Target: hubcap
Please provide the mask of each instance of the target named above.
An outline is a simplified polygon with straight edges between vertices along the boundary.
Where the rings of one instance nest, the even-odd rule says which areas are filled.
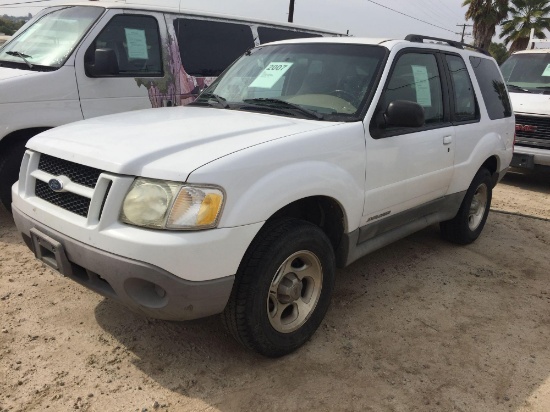
[[[477,187],[476,191],[472,199],[469,211],[468,221],[469,229],[475,231],[479,226],[482,220],[485,213],[487,207],[488,197],[488,190],[487,185],[483,183]]]
[[[315,308],[321,293],[323,274],[320,261],[315,254],[305,250],[294,253],[285,260],[278,269],[272,281],[267,299],[267,308],[269,320],[273,328],[279,332],[289,333],[298,329],[309,319]]]

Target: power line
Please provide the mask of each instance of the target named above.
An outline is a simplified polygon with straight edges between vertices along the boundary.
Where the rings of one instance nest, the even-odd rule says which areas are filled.
[[[419,9],[417,7],[417,10],[422,10],[426,12],[426,14],[433,16],[435,20],[440,22],[448,20],[453,21],[457,18],[455,17],[454,16],[451,20],[448,16],[443,14],[443,9],[433,6],[435,5],[431,2],[434,0],[422,0],[423,4]]]
[[[432,26],[452,33],[457,34],[453,31],[448,29],[423,20],[417,18],[404,13],[389,7],[376,2],[372,0],[367,0],[367,1],[379,6],[387,9],[397,13],[413,19]]]

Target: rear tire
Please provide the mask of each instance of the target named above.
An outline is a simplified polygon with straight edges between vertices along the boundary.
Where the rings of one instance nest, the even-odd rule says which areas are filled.
[[[441,234],[443,238],[457,244],[467,244],[471,243],[477,239],[481,233],[485,224],[491,205],[493,183],[490,172],[485,168],[481,168],[475,175],[469,188],[468,189],[457,214],[453,219],[446,221],[440,223]]]
[[[254,240],[244,256],[238,271],[230,298],[222,317],[227,328],[236,339],[246,347],[268,357],[279,357],[290,353],[305,343],[314,333],[322,321],[329,306],[334,286],[335,272],[335,261],[334,252],[329,239],[319,227],[308,222],[296,219],[284,218],[272,222],[268,222]]]
[[[0,200],[9,212],[11,209],[11,204],[12,200],[11,193],[11,186],[18,180],[21,163],[26,149],[25,146],[29,138],[24,137],[15,138],[8,146],[0,148]]]

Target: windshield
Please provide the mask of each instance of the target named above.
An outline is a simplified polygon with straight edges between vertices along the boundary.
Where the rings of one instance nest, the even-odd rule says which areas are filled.
[[[83,36],[102,13],[104,9],[100,7],[91,7],[76,6],[53,10],[38,19],[32,24],[25,27],[16,34],[14,39],[0,50],[0,63],[16,63],[17,67],[32,68],[34,65],[53,68],[58,68],[63,65]]]
[[[303,44],[285,44],[261,46],[246,53],[238,60],[207,89],[201,95],[194,104],[199,105],[208,105],[228,109],[265,112],[277,115],[295,116],[320,120],[347,121],[356,120],[367,99],[387,51],[381,46],[346,44],[305,43]]]
[[[513,55],[502,64],[501,70],[510,92],[529,92],[542,93],[550,90],[550,53],[530,53],[528,54],[519,54]]]

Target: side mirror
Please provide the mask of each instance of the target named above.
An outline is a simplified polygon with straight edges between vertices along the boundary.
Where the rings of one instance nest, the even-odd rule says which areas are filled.
[[[425,121],[424,110],[418,103],[404,100],[395,100],[397,101],[390,102],[384,114],[385,122],[387,126],[402,127],[419,127],[423,126]]]
[[[106,76],[110,76],[119,74],[119,70],[118,61],[114,49],[95,49],[95,63],[87,66],[87,72],[92,76],[97,77]]]

